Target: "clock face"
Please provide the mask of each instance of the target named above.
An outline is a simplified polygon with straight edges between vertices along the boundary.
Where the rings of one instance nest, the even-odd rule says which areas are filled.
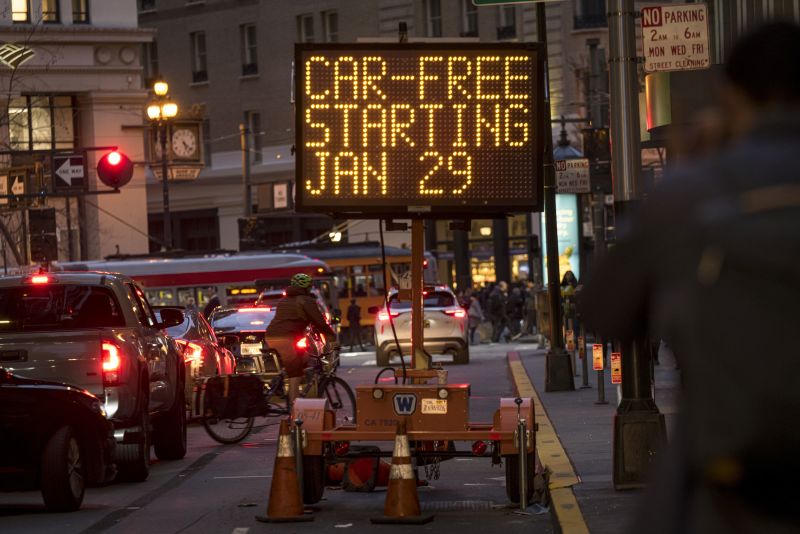
[[[193,130],[185,128],[181,128],[174,131],[171,138],[172,146],[172,150],[175,156],[182,158],[190,158],[195,156],[198,150],[197,135]]]

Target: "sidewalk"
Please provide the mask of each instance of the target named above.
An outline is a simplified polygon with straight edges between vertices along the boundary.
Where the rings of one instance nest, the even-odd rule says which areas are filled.
[[[525,350],[520,352],[520,357],[525,369],[580,480],[573,490],[590,532],[594,534],[616,534],[623,531],[635,510],[643,491],[614,491],[612,480],[612,460],[613,420],[618,400],[617,387],[610,384],[610,370],[605,371],[607,405],[595,405],[598,393],[596,387],[597,373],[591,370],[591,360],[589,375],[590,389],[579,389],[582,382],[581,376],[575,377],[576,391],[545,393],[545,350]],[[674,358],[670,352],[662,349],[660,355],[661,365],[655,367],[656,404],[665,416],[668,436],[672,431],[680,387],[679,373],[675,368]]]

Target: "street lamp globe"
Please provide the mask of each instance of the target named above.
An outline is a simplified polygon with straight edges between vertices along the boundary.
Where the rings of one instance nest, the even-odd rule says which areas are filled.
[[[156,120],[160,119],[161,115],[161,106],[157,104],[152,104],[147,107],[147,115],[150,120]]]
[[[176,103],[172,102],[165,102],[161,107],[161,113],[163,117],[168,119],[176,116],[178,112],[178,107]]]
[[[153,90],[156,95],[161,97],[165,96],[168,92],[168,87],[169,89],[168,83],[162,80],[157,80],[153,85]]]

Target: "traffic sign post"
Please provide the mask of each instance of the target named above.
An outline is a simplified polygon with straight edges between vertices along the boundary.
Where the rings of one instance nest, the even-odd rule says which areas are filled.
[[[55,191],[70,190],[80,190],[85,189],[87,184],[85,163],[86,159],[84,154],[68,154],[64,155],[53,155],[53,163],[51,167],[53,170],[53,187]]]
[[[645,62],[644,67],[646,72],[657,72],[704,69],[710,67],[710,54],[707,4],[702,3],[646,7],[642,8],[642,34]]]

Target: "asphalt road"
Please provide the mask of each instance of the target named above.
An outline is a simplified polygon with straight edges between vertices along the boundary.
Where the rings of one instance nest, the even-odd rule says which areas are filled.
[[[182,461],[152,463],[150,479],[140,484],[116,484],[88,490],[82,510],[69,514],[50,514],[45,512],[39,492],[0,493],[0,532],[49,533],[96,533],[110,531],[117,533],[259,533],[329,532],[333,528],[353,531],[390,532],[409,529],[442,532],[548,533],[553,531],[550,513],[520,515],[506,505],[504,467],[492,465],[488,459],[457,459],[441,463],[441,476],[419,491],[423,510],[435,513],[435,520],[428,525],[412,527],[371,525],[368,519],[382,514],[385,490],[368,493],[353,493],[328,488],[311,523],[276,525],[255,522],[254,516],[265,512],[276,446],[277,420],[265,420],[267,424],[238,445],[219,445],[208,437],[202,427],[193,424],[189,429],[189,452]],[[483,345],[472,350],[472,362],[466,366],[448,365],[451,383],[472,383],[470,412],[472,421],[490,421],[500,396],[513,396],[504,355],[511,345]],[[345,353],[339,374],[352,385],[372,382],[376,372],[373,352]]]

